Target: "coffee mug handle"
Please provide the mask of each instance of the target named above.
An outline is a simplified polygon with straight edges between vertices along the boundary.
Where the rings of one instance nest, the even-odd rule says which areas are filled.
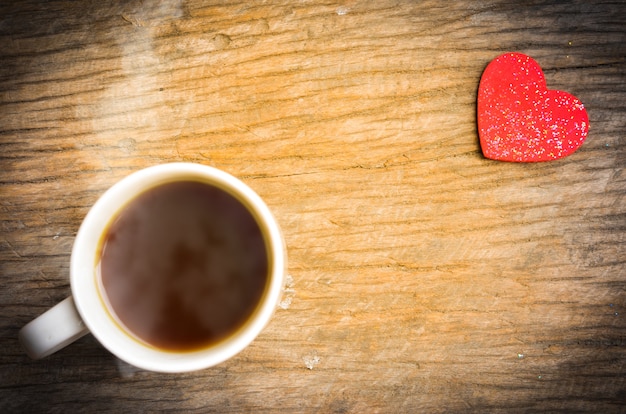
[[[89,332],[81,318],[75,306],[73,298],[70,296],[47,311],[23,327],[19,333],[19,339],[27,354],[34,359],[39,359],[47,356],[61,349],[75,341]]]

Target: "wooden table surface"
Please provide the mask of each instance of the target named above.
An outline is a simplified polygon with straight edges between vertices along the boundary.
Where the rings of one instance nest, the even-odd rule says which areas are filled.
[[[626,403],[626,3],[613,1],[419,1],[202,2],[191,0],[4,2],[0,9],[0,307],[0,412],[132,412],[157,410],[191,412],[480,412],[563,411],[624,412]],[[290,257],[284,298],[269,325],[252,345],[232,359],[213,368],[186,374],[168,375],[141,371],[115,358],[90,335],[43,361],[28,360],[16,340],[20,327],[70,294],[68,270],[73,237],[89,208],[112,183],[142,167],[175,161],[189,161],[215,166],[240,178],[264,197],[283,229]],[[581,99],[590,114],[590,134],[581,149],[565,159],[546,163],[518,164],[487,160],[481,154],[476,127],[476,96],[481,73],[491,60],[508,50],[526,53],[542,64],[549,87],[568,91]]]

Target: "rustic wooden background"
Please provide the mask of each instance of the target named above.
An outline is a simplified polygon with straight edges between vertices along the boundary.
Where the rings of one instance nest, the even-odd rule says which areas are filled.
[[[0,307],[0,412],[129,412],[163,410],[189,412],[515,412],[524,410],[618,412],[626,409],[626,3],[613,1],[334,1],[204,2],[191,0],[2,2],[0,9]],[[84,215],[103,191],[128,173],[153,164],[184,160],[213,165],[240,177],[266,200],[283,228],[289,255],[289,278],[282,302],[269,326],[249,348],[228,362],[200,372],[172,375],[144,372],[119,361],[89,336],[45,360],[31,361],[22,352],[16,339],[19,328],[69,294],[68,266],[72,241]],[[483,159],[479,148],[475,112],[478,81],[488,62],[507,50],[528,53],[543,66],[549,87],[571,92],[584,102],[590,117],[590,136],[578,152],[563,160],[537,164],[509,164]]]

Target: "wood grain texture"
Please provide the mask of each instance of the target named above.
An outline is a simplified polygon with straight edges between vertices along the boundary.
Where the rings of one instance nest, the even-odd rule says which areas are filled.
[[[5,2],[0,7],[0,300],[0,410],[4,412],[133,412],[137,411],[228,412],[414,412],[625,411],[626,392],[626,4],[618,1],[468,1],[464,2],[406,1],[203,2],[192,0],[89,2]],[[17,343],[18,328],[70,294],[68,268],[73,239],[85,213],[103,191],[122,177],[142,167],[172,161],[191,161],[215,166],[241,178],[266,200],[282,227],[288,247],[290,281],[272,322],[252,345],[230,361],[195,374],[165,375],[139,371],[114,358],[89,335],[47,359],[30,362]],[[481,156],[476,129],[476,94],[481,73],[490,60],[508,50],[529,54],[542,65],[550,88],[568,91],[583,100],[590,117],[590,137],[574,155],[554,163],[514,164],[486,160]]]

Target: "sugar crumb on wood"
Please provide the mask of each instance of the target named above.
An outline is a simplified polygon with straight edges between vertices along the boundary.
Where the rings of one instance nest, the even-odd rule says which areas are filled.
[[[288,309],[292,302],[295,295],[295,291],[293,288],[293,278],[291,275],[287,275],[285,279],[285,284],[283,290],[284,295],[281,301],[279,302],[278,307],[284,310]]]
[[[311,355],[307,355],[302,358],[304,362],[306,367],[310,370],[313,370],[314,367],[319,364],[321,360],[319,356],[315,354]]]

